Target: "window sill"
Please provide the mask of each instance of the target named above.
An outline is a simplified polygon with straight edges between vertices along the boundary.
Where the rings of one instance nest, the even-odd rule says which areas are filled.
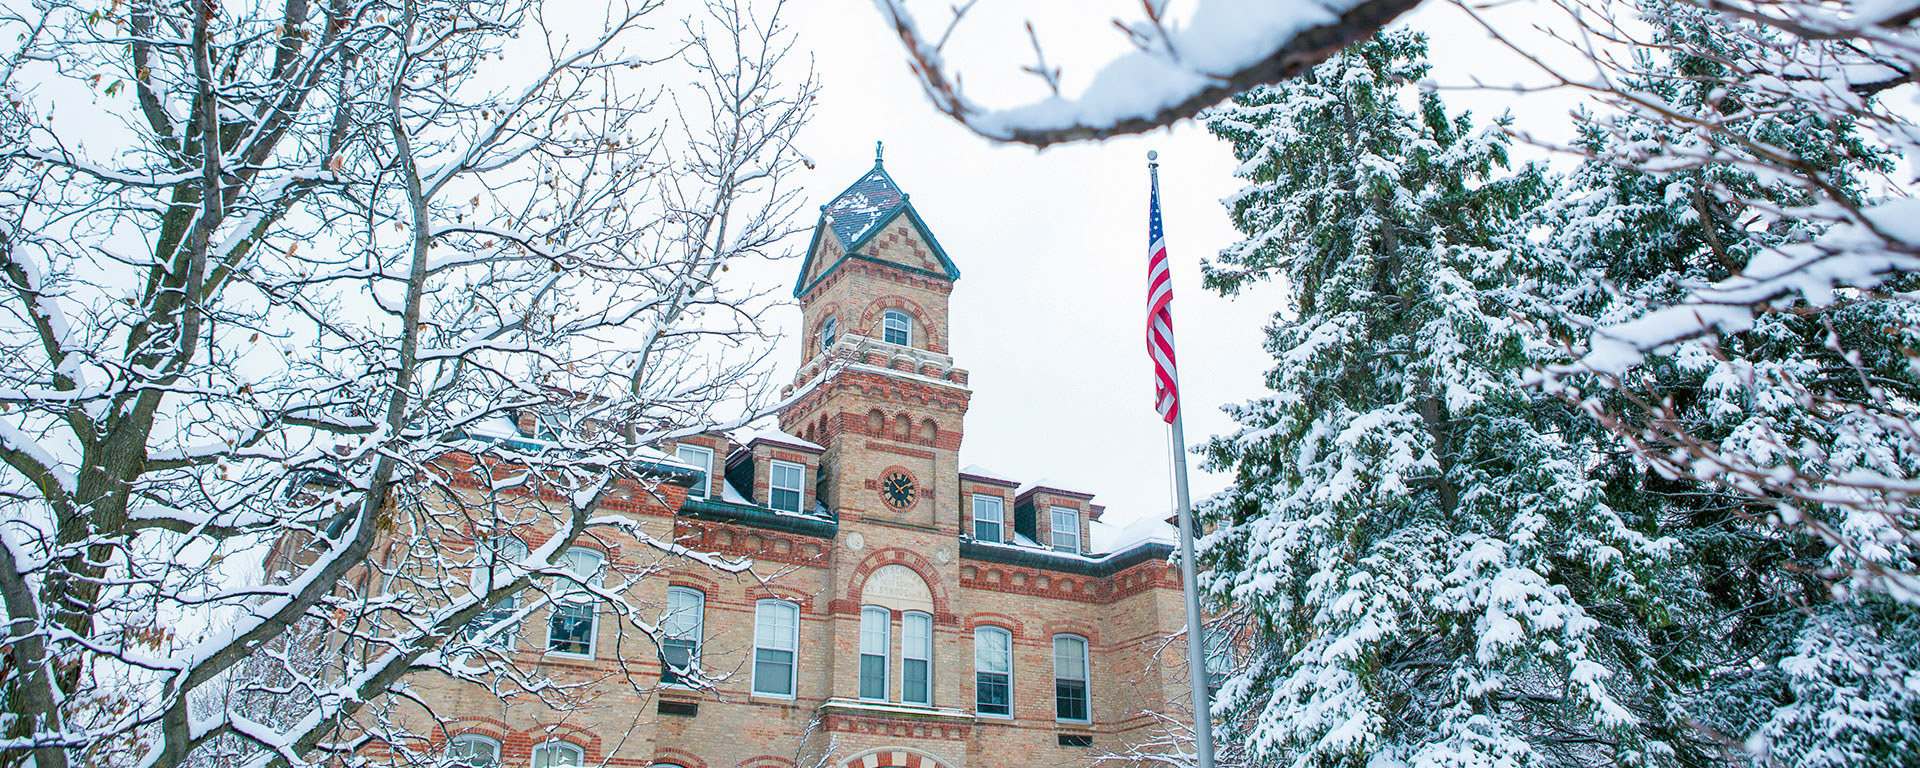
[[[1091,719],[1083,720],[1073,720],[1056,718],[1056,726],[1064,730],[1091,730],[1093,726]]]
[[[544,652],[545,656],[554,657],[567,660],[595,660],[597,657],[591,652],[584,654],[549,650]]]
[[[975,711],[974,716],[982,719],[1011,721],[1015,718],[1010,714],[994,714]]]
[[[750,700],[762,700],[783,703],[791,703],[797,700],[797,696],[792,694],[781,694],[753,691],[749,693]]]

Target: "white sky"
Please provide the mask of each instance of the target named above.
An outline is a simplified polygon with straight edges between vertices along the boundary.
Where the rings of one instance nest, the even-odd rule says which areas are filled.
[[[906,66],[900,48],[871,3],[860,0],[798,0],[789,9],[802,53],[810,51],[824,84],[820,109],[799,145],[818,165],[804,176],[807,217],[871,166],[875,140],[886,141],[886,169],[911,198],[963,275],[952,296],[951,349],[957,365],[970,370],[973,393],[961,458],[1029,482],[1040,479],[1092,493],[1109,508],[1105,522],[1124,524],[1143,515],[1165,516],[1171,508],[1166,433],[1153,408],[1150,369],[1144,350],[1146,151],[1159,150],[1164,213],[1175,278],[1174,316],[1189,444],[1235,428],[1218,406],[1259,396],[1271,359],[1262,346],[1263,328],[1286,299],[1282,286],[1267,285],[1228,301],[1201,287],[1198,264],[1238,238],[1218,200],[1240,188],[1229,147],[1192,122],[1146,136],[1047,149],[991,145],[932,110]],[[1052,13],[1034,20],[1051,65],[1063,66],[1067,93],[1090,78],[1097,64],[1126,49],[1109,18],[1140,13],[1136,2],[1034,4],[984,0],[948,46],[949,62],[958,65],[970,96],[997,107],[1043,97],[1037,80],[1016,70],[1033,59],[1018,15],[990,16],[991,11]],[[1432,34],[1436,79],[1444,85],[1497,76],[1508,83],[1524,68],[1453,7],[1429,1],[1412,22]],[[1462,92],[1449,94],[1449,103],[1488,117],[1510,106],[1544,129],[1565,126],[1569,96]],[[797,305],[772,312],[787,337],[778,361],[786,382],[797,362]],[[798,258],[736,273],[790,292]],[[1195,501],[1226,487],[1229,477],[1202,472],[1197,458],[1190,461]],[[937,5],[917,10],[924,24],[937,28]]]

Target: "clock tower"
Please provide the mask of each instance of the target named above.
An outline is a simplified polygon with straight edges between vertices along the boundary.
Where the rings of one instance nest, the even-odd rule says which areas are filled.
[[[830,606],[839,642],[860,643],[861,612],[892,604],[882,592],[906,590],[933,619],[935,637],[959,641],[963,631],[949,604],[959,582],[958,545],[963,510],[958,456],[970,394],[966,375],[949,356],[948,298],[960,274],[910,199],[889,176],[877,151],[874,167],[822,208],[794,292],[804,315],[801,363],[791,392],[801,395],[779,414],[782,430],[823,447],[815,488],[817,502],[838,519],[837,540],[831,549]],[[854,698],[859,692],[857,657],[842,655],[832,669],[834,695]],[[892,606],[895,615],[914,607]]]

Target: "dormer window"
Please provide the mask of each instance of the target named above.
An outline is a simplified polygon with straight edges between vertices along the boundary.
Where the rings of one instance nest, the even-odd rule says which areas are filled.
[[[837,338],[837,317],[833,316],[829,316],[823,323],[820,335],[821,352],[824,352],[831,349]]]
[[[906,312],[896,309],[887,309],[883,315],[883,340],[887,343],[905,346],[911,346],[911,325],[909,317]]]

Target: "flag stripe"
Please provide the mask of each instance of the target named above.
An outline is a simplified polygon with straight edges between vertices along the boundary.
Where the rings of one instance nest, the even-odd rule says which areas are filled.
[[[1155,369],[1155,405],[1163,420],[1170,425],[1178,416],[1178,388],[1170,307],[1172,298],[1171,277],[1161,219],[1156,173],[1150,189],[1149,226],[1148,306],[1147,347]]]

